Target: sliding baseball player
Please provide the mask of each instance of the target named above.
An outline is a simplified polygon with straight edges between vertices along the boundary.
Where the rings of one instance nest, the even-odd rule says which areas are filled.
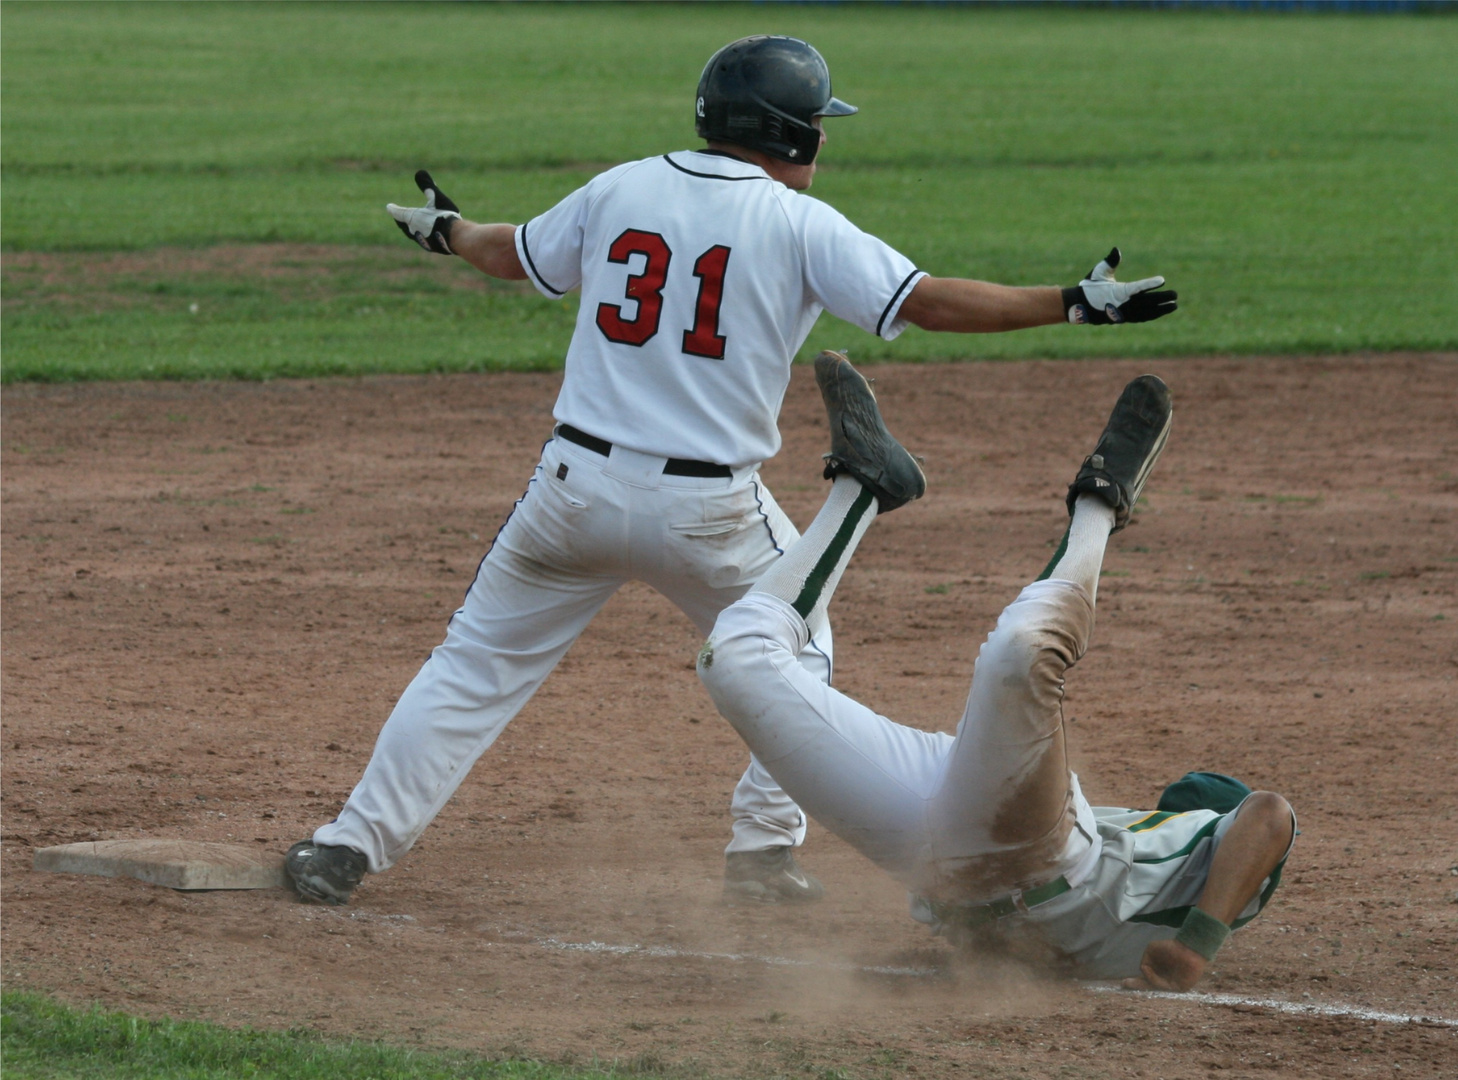
[[[1223,779],[1195,773],[1166,794],[1185,801],[1161,812],[1092,808],[1067,764],[1062,717],[1063,678],[1088,647],[1103,554],[1109,535],[1123,527],[1169,435],[1170,394],[1159,379],[1145,375],[1126,386],[1101,437],[1068,491],[1071,524],[1050,566],[1004,610],[978,656],[967,704],[954,736],[900,726],[833,689],[808,672],[798,657],[820,623],[845,566],[873,519],[914,492],[913,463],[882,425],[868,385],[840,354],[824,353],[817,362],[817,375],[831,419],[833,484],[826,503],[801,540],[720,617],[699,656],[698,671],[718,707],[798,806],[902,882],[911,891],[913,915],[957,941],[1008,947],[1088,978],[1127,978],[1132,987],[1186,990],[1193,986],[1232,930],[1254,918],[1275,890],[1296,831],[1292,810],[1278,794],[1246,791],[1244,799],[1200,799]]]

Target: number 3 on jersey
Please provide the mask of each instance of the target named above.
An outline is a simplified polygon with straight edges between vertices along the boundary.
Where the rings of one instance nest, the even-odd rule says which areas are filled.
[[[624,264],[634,255],[643,255],[646,260],[642,273],[628,276],[625,299],[637,301],[637,313],[631,320],[623,318],[621,306],[607,303],[598,304],[596,324],[609,341],[640,347],[657,334],[662,313],[663,292],[673,254],[661,235],[628,228],[612,243],[608,257],[610,262]],[[725,354],[726,339],[719,334],[719,312],[723,297],[723,284],[731,248],[716,244],[698,257],[692,272],[699,282],[693,326],[683,332],[682,351],[690,355],[722,360]]]

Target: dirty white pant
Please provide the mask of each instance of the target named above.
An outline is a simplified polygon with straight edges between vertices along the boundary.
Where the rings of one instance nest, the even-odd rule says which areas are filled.
[[[700,657],[699,673],[719,709],[784,788],[810,816],[843,838],[919,895],[934,901],[976,903],[1065,877],[1075,886],[1088,875],[1101,847],[1093,815],[1067,765],[1062,726],[1063,673],[1082,655],[1093,627],[1093,606],[1085,589],[1070,581],[1048,580],[1029,585],[1005,611],[979,653],[965,711],[955,735],[927,733],[892,722],[817,679],[799,658],[809,638],[805,622],[788,602],[756,591],[722,613]]]
[[[799,535],[752,469],[728,478],[664,476],[664,459],[615,447],[608,459],[559,438],[548,443],[530,485],[482,562],[462,607],[452,616],[446,636],[402,695],[377,740],[372,759],[336,821],[315,830],[314,842],[349,846],[367,854],[370,872],[384,871],[405,853],[458,787],[472,766],[533,694],[604,603],[628,580],[644,581],[676,604],[705,635],[722,609],[739,598]],[[804,841],[805,815],[753,757],[732,796],[733,837],[728,850],[754,850]],[[831,643],[828,628],[801,643],[797,663],[808,679],[827,682],[831,671]]]

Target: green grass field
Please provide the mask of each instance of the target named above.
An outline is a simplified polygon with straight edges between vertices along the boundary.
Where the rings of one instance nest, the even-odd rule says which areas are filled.
[[[665,1073],[661,1063],[653,1057],[579,1067],[563,1067],[522,1060],[498,1060],[461,1052],[418,1050],[359,1040],[330,1040],[306,1031],[270,1032],[172,1020],[150,1021],[110,1012],[69,1008],[31,993],[6,992],[0,1017],[0,1043],[7,1080],[341,1080],[598,1080]]]
[[[476,220],[526,220],[612,162],[693,145],[690,98],[699,68],[716,45],[753,30],[793,33],[814,41],[830,59],[838,94],[863,107],[859,117],[835,122],[815,192],[934,272],[1027,284],[1069,284],[1117,241],[1130,274],[1163,272],[1182,293],[1180,314],[1153,326],[1102,331],[1060,327],[975,339],[911,331],[890,345],[826,316],[806,348],[848,345],[859,358],[1026,357],[1454,348],[1458,343],[1458,103],[1458,20],[1451,18],[829,6],[57,5],[10,1],[3,40],[4,379],[228,377],[555,366],[572,331],[573,305],[490,284],[462,263],[421,254],[395,233],[382,204],[415,198],[412,170],[424,164]],[[320,246],[263,252],[300,272],[259,274],[257,244]]]

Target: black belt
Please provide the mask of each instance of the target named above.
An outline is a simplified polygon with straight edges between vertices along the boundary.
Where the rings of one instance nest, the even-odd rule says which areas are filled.
[[[730,466],[708,462],[679,459],[668,459],[664,469],[665,474],[670,475],[707,478],[722,477],[726,478],[734,475]],[[612,450],[612,443],[587,434],[565,423],[558,426],[557,434],[568,441],[606,457]]]

